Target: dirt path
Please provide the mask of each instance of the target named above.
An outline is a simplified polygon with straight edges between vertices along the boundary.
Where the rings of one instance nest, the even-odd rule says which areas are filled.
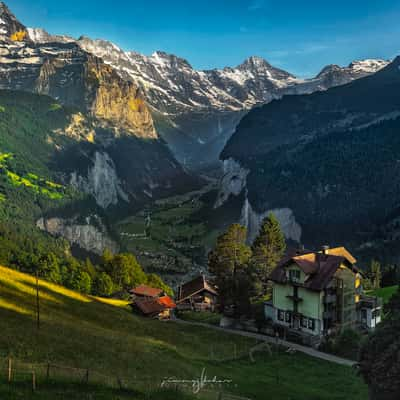
[[[279,344],[286,347],[290,348],[308,355],[312,357],[317,358],[334,363],[351,367],[355,366],[357,364],[355,361],[343,358],[316,350],[315,349],[298,344],[279,339]],[[203,323],[184,321],[176,318],[173,322],[190,325],[196,326],[200,326],[216,330],[223,332],[242,336],[252,338],[269,343],[276,344],[277,340],[274,338],[266,335],[250,332],[238,330],[229,329],[211,325]]]

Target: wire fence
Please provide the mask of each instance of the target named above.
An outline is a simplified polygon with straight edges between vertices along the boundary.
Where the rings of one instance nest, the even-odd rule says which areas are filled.
[[[150,399],[152,393],[162,390],[174,390],[190,394],[202,400],[252,400],[245,397],[241,397],[227,392],[223,384],[218,383],[213,383],[206,388],[201,386],[202,382],[201,377],[191,381],[161,381],[157,382],[153,377],[144,378],[112,376],[106,375],[92,369],[86,369],[67,366],[48,362],[46,363],[28,363],[12,357],[0,358],[0,381],[6,380],[10,385],[25,386],[29,386],[33,392],[40,391],[41,387],[47,387],[51,384],[72,384],[105,387],[110,389],[121,390],[134,393],[140,392]]]

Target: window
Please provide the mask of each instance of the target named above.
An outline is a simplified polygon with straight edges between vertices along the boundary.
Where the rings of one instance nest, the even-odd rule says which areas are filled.
[[[313,318],[309,318],[308,321],[308,329],[313,330],[315,329],[315,320]]]
[[[289,270],[289,280],[294,282],[298,282],[300,279],[300,271],[298,270]]]
[[[284,311],[280,310],[278,310],[278,320],[280,321],[284,321]]]
[[[372,311],[372,318],[374,319],[379,318],[381,313],[380,314],[380,309],[376,309]]]
[[[361,321],[364,323],[366,323],[367,319],[367,310],[365,309],[361,309]]]
[[[308,318],[303,316],[302,318],[301,316],[301,327],[306,328],[307,328],[308,324]]]
[[[291,313],[290,311],[286,311],[285,320],[288,324],[289,323],[291,322]]]

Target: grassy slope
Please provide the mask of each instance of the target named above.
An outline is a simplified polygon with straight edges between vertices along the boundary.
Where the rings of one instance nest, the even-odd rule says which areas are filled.
[[[46,96],[39,96],[21,92],[13,92],[0,90],[0,192],[3,196],[3,200],[0,205],[0,216],[3,220],[9,220],[30,225],[47,210],[60,207],[74,200],[79,195],[70,189],[60,186],[60,174],[55,171],[54,162],[57,149],[71,146],[75,141],[61,134],[54,133],[58,130],[65,130],[73,112],[60,106],[52,99]]]
[[[210,349],[219,359],[230,357],[235,343],[239,353],[247,354],[247,349],[254,344],[252,340],[211,330],[143,319],[129,313],[124,303],[87,297],[46,282],[40,282],[42,326],[40,332],[36,332],[34,310],[35,299],[34,278],[0,266],[0,357],[6,358],[10,353],[13,357],[32,363],[50,361],[54,363],[90,369],[111,377],[119,376],[133,383],[140,390],[169,376],[192,379],[199,376],[202,368],[207,368],[207,375],[234,380],[228,390],[255,399],[264,399],[267,393],[274,399],[367,399],[366,387],[351,369],[317,360],[298,354],[258,355],[254,364],[246,357],[238,361],[218,362],[210,359]],[[278,385],[276,378],[277,370],[281,378]]]

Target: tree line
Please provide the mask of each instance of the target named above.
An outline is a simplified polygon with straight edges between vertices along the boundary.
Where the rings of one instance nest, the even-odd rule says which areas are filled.
[[[98,262],[94,264],[89,258],[81,260],[70,255],[69,245],[62,239],[49,238],[45,233],[19,225],[12,227],[6,223],[0,223],[0,264],[31,274],[37,274],[41,278],[67,287],[85,294],[91,294],[101,296],[109,296],[120,291],[121,295],[128,289],[140,284],[147,284],[162,289],[168,294],[172,294],[172,290],[158,275],[146,273],[134,255],[129,253],[113,254],[106,249]]]

